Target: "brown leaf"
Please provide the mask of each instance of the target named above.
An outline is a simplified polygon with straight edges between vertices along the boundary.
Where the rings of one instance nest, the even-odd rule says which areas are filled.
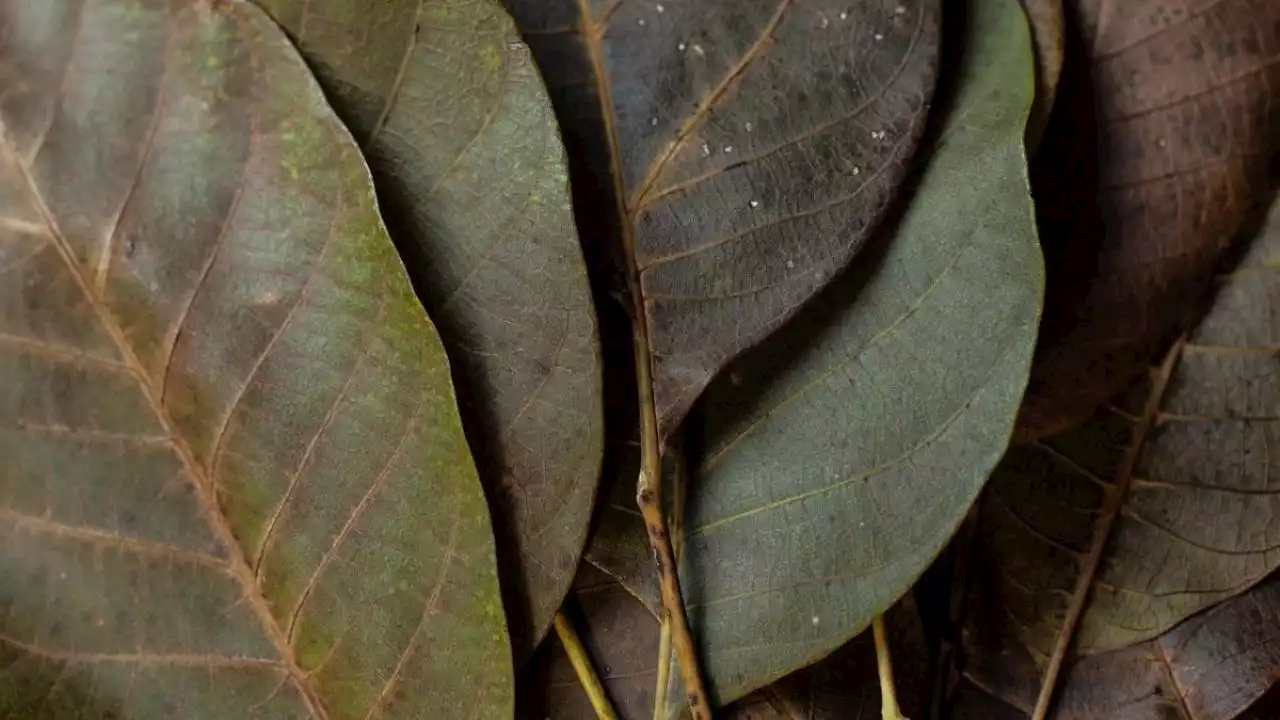
[[[563,610],[575,625],[619,717],[623,720],[648,720],[653,714],[659,627],[656,617],[618,582],[589,562],[584,561],[575,580],[573,590]],[[521,679],[518,718],[531,720],[589,720],[596,717],[558,637],[553,633],[543,643]]]
[[[718,369],[785,322],[861,250],[902,181],[921,132],[934,83],[938,51],[938,0],[879,0],[860,4],[837,0],[704,0],[700,2],[602,2],[598,0],[507,0],[547,79],[573,164],[575,201],[588,243],[608,243],[635,278],[642,296],[629,302],[651,349],[653,394],[661,433],[668,437]]]
[[[371,179],[358,149],[285,35],[251,3],[205,0],[8,0],[0,3],[0,674],[0,717],[36,720],[71,718],[471,718],[496,720],[512,714],[511,660],[499,598],[488,512],[460,424],[444,352],[378,216]]]
[[[974,566],[979,574],[969,606],[970,676],[1005,697],[1035,698],[1043,669],[1054,655],[1100,653],[1162,636],[1160,644],[1177,643],[1175,623],[1250,588],[1280,564],[1274,516],[1280,493],[1269,482],[1280,470],[1276,419],[1280,414],[1280,380],[1276,350],[1280,343],[1280,207],[1277,202],[1238,266],[1218,277],[1214,302],[1186,339],[1175,344],[1161,368],[1081,427],[1010,452],[993,476],[983,500]],[[1221,703],[1205,690],[1202,717],[1215,717]],[[1074,673],[1088,673],[1092,661],[1082,661]],[[1034,670],[1016,672],[1007,662]],[[1177,680],[1183,691],[1194,682]]]
[[[1265,187],[1265,173],[1280,124],[1280,107],[1273,90],[1280,86],[1280,4],[1270,0],[1225,0],[1171,3],[1166,0],[1077,0],[1068,16],[1067,61],[1053,117],[1033,167],[1032,179],[1049,276],[1049,291],[1037,359],[1021,420],[1021,435],[1028,439],[1045,436],[1087,419],[1098,406],[1127,386],[1201,299],[1226,242],[1239,227],[1253,198]]]
[[[1031,25],[1036,53],[1036,93],[1030,116],[1028,120],[1027,141],[1028,148],[1035,149],[1051,115],[1064,58],[1063,0],[1021,0]]]
[[[1082,659],[1065,674],[1054,718],[1070,719],[1106,718],[1120,720],[1230,720],[1241,716],[1274,686],[1280,666],[1280,578],[1274,578],[1185,622],[1151,642]],[[1035,682],[1025,682],[1036,675],[1035,659],[1016,647],[999,650],[990,646],[973,653],[969,677],[1009,702],[1026,713],[1035,702]],[[993,701],[969,695],[983,695],[976,685],[958,695],[956,718],[981,717],[975,709]],[[1011,712],[1011,717],[1026,717],[1020,712]]]
[[[504,597],[517,658],[524,660],[546,631],[573,578],[587,534],[603,446],[601,370],[588,282],[569,203],[567,168],[551,106],[532,59],[498,0],[256,0],[289,32],[367,156],[391,233],[449,354],[469,441],[494,513]]]

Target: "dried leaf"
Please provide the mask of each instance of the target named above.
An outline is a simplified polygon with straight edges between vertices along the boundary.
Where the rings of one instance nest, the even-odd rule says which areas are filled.
[[[618,582],[590,563],[583,563],[574,584],[574,590],[564,609],[573,621],[593,661],[594,666],[621,720],[649,720],[653,714],[659,627],[656,617]],[[597,717],[557,637],[548,637],[531,663],[522,682],[522,694],[518,716],[530,720],[587,720]]]
[[[703,449],[692,457],[681,577],[689,613],[713,696],[722,705],[832,653],[903,595],[948,540],[1004,451],[1029,368],[1043,279],[1027,187],[1023,133],[1032,98],[1033,62],[1028,27],[1016,0],[982,0],[952,25],[967,28],[962,55],[952,64],[957,92],[902,217],[873,252],[768,342],[734,363],[708,390],[695,444]]]
[[[1278,471],[1276,415],[1280,415],[1280,386],[1275,348],[1280,345],[1280,207],[1278,203],[1238,267],[1219,277],[1214,303],[1185,342],[1176,344],[1161,370],[1083,427],[1012,452],[994,475],[983,505],[976,566],[987,574],[970,606],[969,635],[983,657],[970,672],[982,686],[1000,689],[1013,674],[1000,666],[1017,645],[1041,667],[1059,645],[1085,655],[1123,647],[1159,636],[1188,616],[1248,589],[1278,566],[1273,511],[1280,496],[1268,482]],[[1000,653],[981,651],[986,638],[999,638]],[[1065,621],[1074,606],[1081,612],[1077,628]],[[1089,557],[1098,558],[1096,575],[1089,572]]]
[[[1233,720],[1252,708],[1274,685],[1280,661],[1280,578],[1271,580],[1200,615],[1195,616],[1151,642],[1082,659],[1065,674],[1055,718],[1113,718],[1117,720]],[[1014,705],[1027,713],[1035,701],[1037,675],[1034,657],[1015,645],[1002,652],[993,666],[988,664],[1001,652],[992,647],[983,648],[971,661],[979,665],[969,675],[1009,701],[1008,712],[1012,717],[1026,717],[1013,709]],[[973,687],[972,693],[960,696],[956,719],[992,716],[978,714],[980,688]]]
[[[589,287],[569,204],[567,171],[553,113],[533,61],[497,0],[258,0],[295,39],[338,111],[366,152],[389,224],[419,294],[439,329],[453,366],[468,436],[494,512],[504,594],[518,659],[527,656],[546,631],[573,578],[587,534],[603,446],[601,371]]]
[[[0,562],[0,715],[7,717],[248,717],[329,718],[510,717],[511,671],[486,508],[456,411],[444,353],[378,217],[367,168],[288,40],[253,5],[203,0],[10,0],[0,5],[0,274]]]
[[[1019,433],[1029,440],[1046,436],[1087,420],[1097,408],[1129,385],[1203,298],[1221,253],[1244,219],[1250,203],[1265,189],[1268,160],[1277,147],[1280,111],[1273,89],[1280,86],[1280,4],[1270,0],[1220,0],[1170,3],[1165,0],[1075,0],[1079,21],[1068,24],[1067,63],[1052,119],[1032,173],[1049,278],[1045,320]]]
[[[574,165],[576,204],[589,242],[608,242],[638,271],[643,317],[639,318],[653,355],[653,391],[661,434],[669,436],[715,373],[731,359],[780,326],[852,259],[873,231],[903,177],[923,126],[937,63],[939,0],[879,0],[855,4],[834,0],[705,0],[701,2],[604,2],[600,0],[506,0],[546,77]]]
[[[1027,138],[1028,148],[1036,148],[1050,117],[1063,64],[1064,55],[1063,0],[1021,0],[1031,25],[1036,55],[1036,95],[1028,123]]]

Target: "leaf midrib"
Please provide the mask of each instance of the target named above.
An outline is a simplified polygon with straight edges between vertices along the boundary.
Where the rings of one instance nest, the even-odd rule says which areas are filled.
[[[128,374],[132,376],[193,482],[209,525],[222,544],[229,550],[229,572],[245,589],[245,598],[281,658],[281,664],[295,684],[310,715],[319,720],[328,720],[323,704],[310,686],[283,633],[273,617],[268,604],[226,519],[219,510],[208,474],[197,461],[190,446],[160,401],[156,390],[148,380],[144,367],[129,343],[117,319],[89,283],[28,169],[10,138],[0,132],[0,148],[20,175],[32,207],[36,210],[48,231],[44,238],[56,250],[76,285],[85,298],[122,358]],[[134,177],[135,186],[142,174],[140,170]],[[134,194],[132,186],[126,194],[126,199]],[[145,154],[138,162],[145,162]]]

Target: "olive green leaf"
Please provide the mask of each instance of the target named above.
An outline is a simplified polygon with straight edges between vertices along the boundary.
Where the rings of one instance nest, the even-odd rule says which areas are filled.
[[[681,574],[689,614],[716,701],[725,703],[830,653],[864,628],[904,593],[950,538],[1005,449],[1027,376],[1040,307],[1043,275],[1027,184],[1023,135],[1033,93],[1033,57],[1027,22],[1016,0],[978,0],[964,17],[947,18],[948,26],[966,27],[953,81],[956,91],[903,214],[880,244],[777,335],[730,366],[707,390],[702,425],[694,428],[702,453],[692,458]]]
[[[0,716],[172,718],[506,718],[512,713],[511,661],[499,599],[488,514],[455,407],[445,355],[379,219],[367,167],[294,49],[267,17],[249,3],[206,0],[8,0],[0,11],[0,442]]]
[[[853,3],[842,0],[701,0],[697,2],[601,2],[594,0],[506,0],[546,77],[574,165],[575,197],[582,226],[593,228],[594,242],[611,242],[629,272],[636,292],[630,304],[653,367],[642,393],[653,396],[657,428],[668,438],[717,370],[783,324],[863,248],[903,179],[925,123],[937,67],[939,0],[881,0]]]
[[[573,578],[586,537],[603,448],[601,368],[589,288],[569,202],[567,170],[554,117],[535,65],[498,0],[257,0],[295,40],[337,110],[367,155],[386,220],[420,296],[439,330],[453,367],[465,426],[494,515],[504,595],[517,657],[525,657],[546,631]]]
[[[1239,264],[1218,278],[1213,303],[1186,338],[1175,343],[1160,366],[1084,426],[1012,451],[995,473],[983,503],[974,567],[987,571],[975,582],[970,607],[992,609],[969,616],[969,638],[1012,638],[1002,648],[1017,647],[1036,661],[1039,675],[1054,660],[1112,650],[1156,637],[1189,616],[1244,591],[1280,566],[1275,515],[1280,493],[1269,481],[1280,472],[1275,418],[1280,414],[1280,384],[1275,351],[1280,343],[1280,206],[1276,204]],[[998,659],[1015,659],[1015,652],[986,653],[979,643],[970,652],[985,658],[976,665],[980,684],[996,688],[998,676],[1009,676]],[[1053,673],[1047,673],[1043,695],[1052,692]]]

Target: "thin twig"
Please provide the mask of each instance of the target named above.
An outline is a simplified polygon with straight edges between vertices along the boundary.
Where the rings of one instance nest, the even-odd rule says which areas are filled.
[[[618,717],[611,704],[607,694],[574,627],[563,611],[558,611],[554,617],[554,627],[575,671],[581,685],[586,693],[599,720],[617,720]]]
[[[667,701],[671,655],[671,632],[670,623],[663,618],[660,627],[658,661],[656,672],[656,678],[654,702],[654,720],[667,720]]]
[[[882,720],[907,720],[902,714],[897,701],[893,677],[891,657],[883,616],[878,614],[873,621],[873,631],[882,701]]]

